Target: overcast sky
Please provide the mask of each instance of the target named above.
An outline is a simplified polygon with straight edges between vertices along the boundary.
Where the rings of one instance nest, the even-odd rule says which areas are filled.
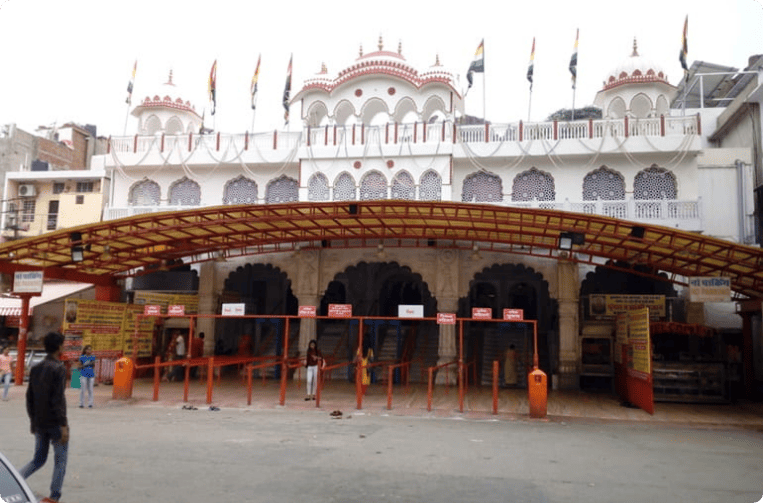
[[[157,92],[172,67],[175,82],[200,113],[209,106],[206,94],[207,79],[213,60],[218,59],[218,103],[214,126],[222,132],[240,133],[253,128],[248,89],[259,53],[263,54],[255,132],[283,128],[282,94],[290,52],[294,54],[293,95],[325,62],[332,77],[356,60],[360,44],[366,53],[375,50],[381,33],[386,49],[396,50],[400,41],[405,59],[420,71],[432,65],[439,53],[441,64],[459,74],[465,87],[465,73],[481,39],[485,41],[487,119],[500,123],[527,120],[529,86],[525,76],[533,37],[537,38],[531,119],[541,120],[559,108],[572,106],[572,92],[568,67],[577,27],[580,31],[576,106],[590,105],[608,73],[630,54],[634,36],[638,39],[639,53],[662,67],[674,85],[683,77],[678,58],[685,15],[689,16],[689,64],[696,59],[743,69],[749,55],[763,53],[763,8],[759,0],[641,0],[633,3],[614,0],[537,0],[533,2],[486,1],[434,2],[403,0],[364,2],[355,0],[270,2],[219,0],[212,2],[169,0],[134,0],[127,2],[96,0],[0,0],[0,43],[2,47],[2,72],[0,76],[0,124],[15,123],[31,132],[37,125],[68,122],[97,125],[99,135],[122,135],[126,114],[126,88],[135,59],[138,63],[133,104]],[[467,114],[482,116],[482,75],[478,75],[465,103]],[[293,105],[291,130],[299,129],[299,104]],[[128,134],[135,133],[135,118],[129,117]],[[207,126],[213,124],[207,111]]]

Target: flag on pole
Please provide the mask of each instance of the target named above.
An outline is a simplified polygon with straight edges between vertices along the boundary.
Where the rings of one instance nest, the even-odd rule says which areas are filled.
[[[684,75],[687,80],[689,76],[689,72],[687,64],[688,46],[687,36],[688,28],[688,14],[685,19],[682,38],[682,45],[681,50],[679,56],[679,60],[684,71]]]
[[[257,93],[259,72],[260,70],[261,54],[258,58],[258,60],[254,74],[252,78],[250,91],[251,95],[251,107],[253,111],[256,107],[256,97]]]
[[[573,53],[569,65],[569,70],[572,75],[572,84],[573,90],[576,86],[577,68],[578,50],[578,46],[579,28],[576,32],[576,36]]]
[[[533,81],[534,67],[535,45],[535,36],[533,40],[530,59],[527,72],[527,79],[530,83],[530,90],[532,90]]]
[[[466,77],[467,77],[468,85],[467,91],[472,86],[473,82],[473,73],[484,73],[484,38],[479,45],[475,53],[473,60],[470,65],[468,69]]]
[[[285,125],[288,125],[289,117],[289,104],[291,87],[292,71],[292,63],[293,55],[291,55],[287,71],[287,75],[285,85],[283,96],[283,106],[285,110],[284,117],[285,121]]]
[[[215,60],[212,66],[208,82],[208,88],[209,98],[212,104],[211,114],[214,115],[216,110],[216,75],[217,61]]]
[[[128,83],[127,90],[128,94],[126,100],[126,102],[129,106],[131,103],[131,98],[133,90],[135,77],[137,68],[137,61],[136,59],[132,72],[131,77]]]

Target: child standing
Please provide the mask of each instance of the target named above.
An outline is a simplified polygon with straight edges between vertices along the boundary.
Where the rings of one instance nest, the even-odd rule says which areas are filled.
[[[93,408],[93,390],[95,374],[94,369],[96,357],[92,355],[92,348],[90,345],[86,345],[83,349],[82,355],[79,358],[80,380],[80,408],[84,408],[86,390],[88,394],[89,403],[88,407]]]
[[[10,346],[6,346],[0,354],[0,380],[2,380],[4,387],[2,400],[7,402],[12,372],[12,366],[13,364],[12,359],[9,354],[10,350]]]

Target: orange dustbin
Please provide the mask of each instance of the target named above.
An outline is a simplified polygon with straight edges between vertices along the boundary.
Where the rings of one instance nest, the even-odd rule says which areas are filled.
[[[547,415],[547,375],[541,369],[536,368],[528,374],[528,393],[530,412],[529,414],[531,418],[545,418]]]
[[[113,399],[123,399],[123,400],[131,398],[133,389],[134,367],[132,360],[129,358],[123,357],[116,361],[113,382]]]

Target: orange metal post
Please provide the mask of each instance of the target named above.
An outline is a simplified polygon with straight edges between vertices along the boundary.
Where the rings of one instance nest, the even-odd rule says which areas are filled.
[[[153,401],[158,401],[160,381],[160,373],[161,373],[160,369],[161,357],[156,355],[154,363],[154,372],[153,395]]]
[[[496,415],[498,407],[498,388],[499,368],[499,364],[498,360],[493,360],[493,391],[492,395],[493,401],[493,414]]]
[[[281,377],[281,382],[279,398],[279,404],[283,406],[285,403],[285,399],[287,383],[288,365],[289,337],[290,318],[285,318],[285,323],[284,344],[281,367],[282,368]]]
[[[323,384],[323,372],[322,367],[323,366],[319,365],[318,370],[316,386],[316,407],[320,407],[321,395]]]
[[[547,376],[538,366],[537,322],[533,320],[533,339],[534,347],[533,370],[528,376],[528,395],[530,410],[530,418],[545,418],[547,414]]]
[[[459,322],[459,359],[458,363],[459,381],[459,411],[463,413],[464,405],[464,375],[463,352],[463,321],[462,318]]]
[[[30,296],[21,294],[21,299],[22,303],[17,346],[17,360],[14,378],[16,386],[23,386],[25,370],[25,358],[27,338],[27,332],[29,324],[29,310]]]
[[[387,402],[387,409],[391,411],[392,405],[392,392],[393,388],[392,384],[393,378],[393,366],[389,366],[388,379]]]
[[[251,364],[246,366],[247,380],[247,404],[251,406],[252,398],[252,372],[253,370]]]
[[[207,387],[206,403],[211,405],[212,400],[214,377],[214,357],[209,357],[208,362]]]
[[[356,388],[357,409],[362,410],[362,401],[363,397],[362,388],[362,364],[363,350],[362,346],[363,342],[363,318],[358,318],[359,323],[358,336],[358,344],[356,353],[357,357],[357,360],[355,368],[356,372],[355,374]]]
[[[190,366],[187,362],[185,365],[184,386],[184,396],[183,401],[186,402],[188,401],[189,388],[190,370]]]
[[[428,369],[428,377],[427,400],[427,410],[430,411],[432,410],[432,406],[433,384],[433,370],[430,366]]]
[[[194,333],[195,332],[194,328],[194,316],[189,316],[189,338],[187,346],[187,351],[186,358],[192,358],[192,351],[193,343],[195,338]]]

